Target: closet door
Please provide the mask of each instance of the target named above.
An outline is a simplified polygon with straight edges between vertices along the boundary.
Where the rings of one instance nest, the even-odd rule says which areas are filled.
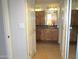
[[[8,4],[8,0],[0,0],[0,59],[13,59],[12,50],[11,36],[10,27],[10,23],[9,20],[10,22],[9,17],[9,11]]]
[[[3,18],[2,9],[1,0],[0,1],[0,59],[8,59],[7,53],[7,49],[5,37],[4,28]]]

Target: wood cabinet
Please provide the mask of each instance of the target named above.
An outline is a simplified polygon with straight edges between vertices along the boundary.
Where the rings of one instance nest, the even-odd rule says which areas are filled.
[[[45,23],[45,12],[43,11],[37,11],[35,12],[36,14],[36,25],[44,25]]]
[[[57,41],[58,39],[58,30],[56,29],[49,28],[47,29],[42,29],[41,32],[41,40],[46,40]]]
[[[78,25],[78,10],[72,10],[71,17],[71,25]]]
[[[77,29],[72,29],[70,35],[70,41],[72,42],[76,42],[77,38]]]
[[[41,38],[41,29],[39,28],[40,29],[36,29],[36,40],[40,40]]]
[[[45,25],[45,11],[38,11],[34,12],[36,13],[36,26],[37,24],[36,29],[36,38],[39,42],[40,40],[43,41],[54,41],[58,42],[58,29],[53,27],[54,26],[51,27],[47,25]]]
[[[71,25],[72,29],[70,35],[70,41],[72,42],[76,42],[77,38],[78,26],[78,10],[72,10],[71,21]]]
[[[38,28],[36,34],[36,36],[37,40],[42,41],[53,41],[58,42],[58,29],[54,28]]]

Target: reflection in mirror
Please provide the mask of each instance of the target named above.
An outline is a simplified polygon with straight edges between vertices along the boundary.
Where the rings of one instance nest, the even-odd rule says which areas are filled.
[[[58,23],[58,10],[60,9],[54,8],[49,8],[44,10],[40,8],[36,9],[35,8],[36,16],[36,21],[37,25],[47,25],[51,26],[59,24]],[[39,15],[40,15],[40,16],[39,17]]]
[[[57,17],[58,15],[57,10],[52,10],[48,9],[45,14],[45,25],[53,25],[51,26],[56,25],[57,25]]]

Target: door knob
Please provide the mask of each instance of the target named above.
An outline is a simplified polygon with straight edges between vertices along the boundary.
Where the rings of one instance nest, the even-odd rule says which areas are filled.
[[[10,38],[9,34],[8,37],[9,38]]]

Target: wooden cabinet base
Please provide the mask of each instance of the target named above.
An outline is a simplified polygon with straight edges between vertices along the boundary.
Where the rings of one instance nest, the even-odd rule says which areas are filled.
[[[56,43],[57,45],[58,41],[52,40],[51,40],[36,40],[37,43]]]

